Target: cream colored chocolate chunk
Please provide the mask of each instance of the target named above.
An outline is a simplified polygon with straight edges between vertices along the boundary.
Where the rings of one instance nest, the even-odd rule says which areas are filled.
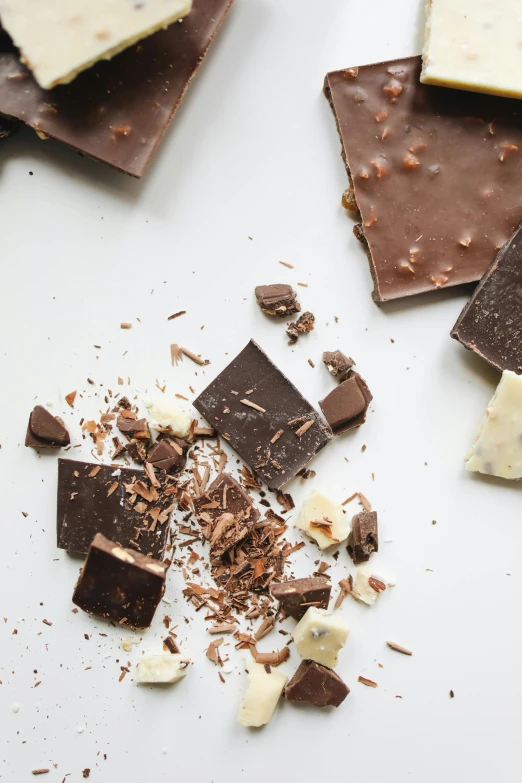
[[[388,583],[381,578],[375,575],[368,567],[358,568],[356,575],[354,589],[360,601],[368,605],[373,605],[377,599],[378,595],[387,588]]]
[[[143,656],[138,663],[135,679],[136,683],[163,684],[173,684],[185,677],[187,667],[190,662],[189,659],[179,654],[168,654],[163,654]]]
[[[278,669],[272,668],[252,661],[248,662],[249,687],[240,708],[237,722],[248,727],[259,727],[268,723],[272,718],[283,690],[289,678]]]
[[[59,84],[70,82],[81,72],[102,59],[109,59],[131,45],[187,15],[191,9],[192,0],[142,0],[135,2],[128,0],[35,0],[0,0],[0,16],[3,28],[8,32],[20,50],[22,61],[30,68],[41,87],[49,89]]]
[[[430,0],[427,5],[427,19],[426,34],[421,82],[480,92],[522,98],[521,44],[522,36],[522,8],[520,0]]]
[[[330,668],[336,667],[338,660],[338,652],[345,644],[349,633],[349,629],[346,623],[339,614],[333,613],[314,607],[310,607],[296,627],[293,634],[293,638],[297,649],[302,658],[314,661]]]
[[[316,541],[321,549],[325,549],[346,539],[350,531],[350,522],[348,516],[344,514],[340,504],[335,503],[321,493],[313,491],[304,502],[297,518],[296,527],[300,528]]]
[[[522,479],[522,377],[511,371],[505,371],[494,395],[489,404],[472,448],[467,457],[466,466],[468,470],[496,476],[507,479]]]

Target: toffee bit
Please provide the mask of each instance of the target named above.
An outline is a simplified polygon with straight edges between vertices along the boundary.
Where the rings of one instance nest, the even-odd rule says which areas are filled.
[[[181,311],[179,311],[169,316],[167,320],[170,321],[175,319],[187,313],[183,310]]]
[[[376,688],[378,687],[378,684],[374,681],[370,679],[360,676],[358,677],[358,682],[365,685],[369,687]]]
[[[247,399],[241,399],[240,402],[245,405],[250,407],[262,413],[266,413],[266,409],[265,409],[253,402]]]
[[[201,366],[204,366],[210,364],[210,361],[202,358],[191,351],[179,345],[179,349],[183,355],[190,359],[195,363]]]
[[[396,651],[405,655],[410,656],[414,653],[411,651],[404,647],[400,645],[393,642],[387,641],[386,643],[388,647],[395,651]]]

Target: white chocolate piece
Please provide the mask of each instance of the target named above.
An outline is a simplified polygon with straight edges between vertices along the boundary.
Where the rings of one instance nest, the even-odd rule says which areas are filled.
[[[357,570],[354,586],[354,590],[358,595],[360,601],[370,606],[374,604],[379,594],[385,590],[389,583],[376,575],[367,567],[362,567]]]
[[[350,531],[350,516],[344,514],[340,504],[335,503],[321,493],[314,491],[305,500],[300,510],[296,523],[296,527],[302,530],[310,537],[315,540],[322,550],[344,541],[348,536]],[[313,523],[321,523],[315,527]]]
[[[486,414],[481,424],[473,445],[467,457],[466,468],[470,471],[475,471],[508,479],[522,479],[522,377],[511,371],[504,371],[497,389],[486,410]]]
[[[427,22],[421,82],[513,97],[522,97],[521,61],[522,19],[522,8],[519,0],[431,0],[427,5]]]
[[[294,629],[293,638],[297,649],[302,658],[312,660],[327,667],[332,668],[336,666],[338,661],[338,652],[346,643],[349,632],[349,627],[339,614],[330,613],[326,610],[315,607],[310,607]]]
[[[289,678],[278,669],[272,667],[269,674],[263,665],[250,660],[248,664],[249,687],[241,705],[238,716],[238,722],[242,725],[248,727],[259,727],[268,723],[272,718],[283,690]]]
[[[142,0],[135,2],[123,0],[0,0],[0,15],[3,27],[11,36],[16,45],[20,48],[22,61],[30,68],[41,87],[49,89],[61,83],[70,82],[80,72],[90,67],[101,59],[108,59],[145,37],[187,15],[191,9],[192,0]]]
[[[191,417],[184,411],[180,408],[163,399],[157,399],[153,401],[147,401],[145,404],[149,410],[152,418],[150,425],[152,429],[171,434],[180,438],[186,438],[189,433],[191,422]]]
[[[190,662],[189,659],[179,654],[174,654],[166,653],[164,654],[143,656],[138,663],[135,679],[136,683],[169,684],[175,683],[185,677],[187,667]]]

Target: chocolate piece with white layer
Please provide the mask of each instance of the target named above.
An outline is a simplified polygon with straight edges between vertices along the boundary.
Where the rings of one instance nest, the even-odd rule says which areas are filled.
[[[297,299],[297,295],[293,288],[287,284],[274,284],[270,285],[258,286],[254,289],[257,302],[261,310],[268,315],[272,316],[285,317],[296,313],[300,311],[300,305]]]
[[[49,411],[42,406],[38,405],[33,410],[30,415],[25,442],[25,446],[35,448],[60,448],[70,444],[70,436],[62,420],[58,417],[53,416]]]
[[[366,383],[357,372],[351,371],[348,378],[331,391],[319,404],[325,417],[333,431],[337,435],[358,427],[364,423],[369,405],[373,397]]]
[[[339,676],[333,670],[314,661],[304,659],[284,690],[284,696],[287,701],[308,703],[314,706],[321,707],[329,706],[338,707],[349,694],[350,690]]]
[[[372,511],[363,511],[353,517],[352,522],[352,529],[348,541],[347,550],[354,564],[359,565],[364,562],[368,561],[372,553],[378,551],[378,530],[377,513]]]
[[[325,577],[313,577],[291,580],[280,583],[271,583],[271,594],[280,604],[287,615],[299,621],[311,605],[327,610],[331,592],[331,582]]]

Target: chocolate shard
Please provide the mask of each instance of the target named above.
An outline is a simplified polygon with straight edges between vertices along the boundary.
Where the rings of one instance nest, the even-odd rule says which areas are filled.
[[[294,702],[303,702],[319,707],[331,706],[338,707],[349,694],[350,690],[339,676],[331,669],[313,661],[303,660],[299,667],[285,688],[284,695],[286,700]]]
[[[272,316],[284,317],[291,315],[300,311],[300,307],[295,290],[290,285],[284,284],[274,284],[270,285],[258,286],[255,289],[255,294],[258,305],[266,314]]]
[[[239,354],[201,394],[194,402],[194,406],[267,484],[270,489],[279,489],[292,478],[331,440],[332,432],[317,412],[252,339]],[[306,423],[297,430],[288,429],[288,422],[304,417]]]
[[[290,339],[289,342],[292,344],[296,342],[300,335],[314,330],[315,318],[312,312],[306,311],[294,322],[287,327],[286,333]]]
[[[205,493],[193,501],[194,513],[198,519],[214,523],[224,514],[231,514],[239,522],[247,523],[249,525],[253,524],[259,520],[260,514],[252,499],[232,476],[226,473],[222,473],[214,480]]]
[[[337,350],[332,352],[328,351],[323,352],[322,360],[328,370],[333,377],[339,378],[339,380],[344,380],[355,363],[351,357],[346,357],[341,351]]]
[[[159,440],[149,453],[145,461],[157,469],[163,470],[168,473],[179,473],[184,469],[187,459],[186,455],[188,448],[188,444],[181,439],[172,436]]]
[[[74,591],[72,600],[78,607],[91,614],[131,627],[149,627],[157,607],[164,593],[167,566],[163,563],[143,555],[133,550],[125,549],[98,533],[93,540],[79,579]]]
[[[375,286],[373,298],[380,302],[481,279],[497,252],[522,221],[522,104],[517,100],[431,86],[420,83],[421,57],[415,57],[328,73],[325,82],[325,93],[334,113],[341,138],[344,159],[361,223],[358,232],[367,249]]]
[[[451,336],[500,371],[510,370],[518,374],[522,373],[522,310],[520,306],[522,299],[522,225],[499,252],[495,260],[478,285],[471,299],[463,310],[451,332]]]
[[[372,511],[363,511],[353,517],[352,522],[352,529],[348,541],[347,551],[355,565],[358,565],[369,560],[371,554],[378,551],[378,526],[377,513]]]
[[[116,472],[111,466],[64,459],[58,459],[57,517],[57,546],[62,549],[83,554],[87,553],[92,540],[98,532],[125,547],[130,547],[158,559],[163,556],[168,532],[169,506],[171,496],[163,492],[161,487],[152,488],[144,470],[119,467]],[[148,513],[159,508],[160,514],[156,526]]]
[[[150,432],[147,420],[145,418],[139,419],[135,419],[127,417],[122,414],[120,414],[117,419],[117,426],[121,433],[133,438],[150,439]]]
[[[70,444],[70,436],[62,420],[58,417],[53,416],[44,406],[37,405],[30,414],[25,442],[25,446],[31,447],[36,449],[41,448],[60,448]]]
[[[329,603],[331,591],[331,582],[325,577],[312,577],[292,580],[279,583],[271,583],[271,593],[274,598],[279,601],[287,616],[300,620],[304,615],[310,606],[327,609]]]
[[[240,522],[232,513],[224,513],[217,518],[211,533],[210,544],[211,555],[216,558],[220,557],[226,552],[235,547],[245,539],[249,532],[249,526],[243,522]]]
[[[335,435],[340,434],[360,426],[364,423],[369,405],[373,397],[366,383],[359,374],[352,370],[347,379],[342,382],[327,395],[319,404],[327,421]]]

